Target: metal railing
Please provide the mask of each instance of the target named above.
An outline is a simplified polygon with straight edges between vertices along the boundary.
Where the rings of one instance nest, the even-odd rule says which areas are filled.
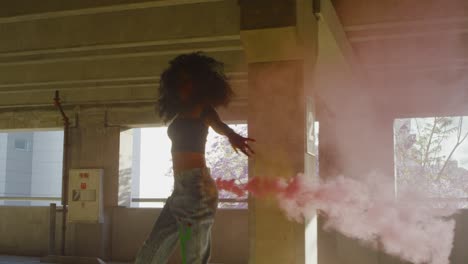
[[[0,196],[0,201],[61,201],[61,197],[42,197],[20,196]],[[134,202],[144,203],[157,202],[166,202],[167,198],[132,198],[131,201]],[[243,203],[248,202],[248,199],[243,199],[221,198],[220,197],[219,202],[232,203]]]
[[[60,197],[43,197],[19,196],[0,196],[0,201],[61,201],[62,198]]]
[[[140,202],[144,203],[149,202],[166,202],[167,199],[165,198],[132,198],[132,202]],[[235,199],[221,198],[217,201],[219,202],[234,203],[242,202],[241,203],[249,202],[248,201],[247,199]]]

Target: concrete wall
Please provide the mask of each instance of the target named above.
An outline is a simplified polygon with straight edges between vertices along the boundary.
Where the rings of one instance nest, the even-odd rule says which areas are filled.
[[[39,256],[47,254],[48,240],[49,212],[47,207],[16,207],[0,206],[0,254],[22,255]]]
[[[47,255],[49,211],[48,207],[0,207],[0,254],[8,254],[38,256]],[[219,210],[213,232],[213,262],[228,264],[246,264],[248,259],[248,236],[247,232],[248,220],[247,210]],[[112,259],[116,261],[130,261],[148,233],[161,209],[121,208],[115,208],[113,214],[112,243]],[[370,261],[362,251],[367,250],[356,242],[343,237],[338,238],[340,246],[335,253],[340,264],[397,264],[403,262],[380,253],[376,262]],[[465,264],[468,257],[466,246],[468,242],[468,210],[464,210],[459,214],[455,216],[456,225],[454,246],[451,257],[451,264]],[[58,250],[60,243],[60,213],[57,217],[56,239]],[[180,263],[179,256],[177,248],[171,264]],[[142,228],[128,228],[136,225]]]
[[[48,251],[49,207],[0,207],[0,250],[0,254],[7,254],[37,256],[46,255]],[[115,207],[112,214],[112,228],[111,259],[117,261],[132,261],[138,249],[150,231],[161,209],[123,208]],[[218,211],[213,231],[212,262],[227,264],[243,264],[248,262],[248,210],[222,210]],[[58,212],[56,222],[56,249],[60,250],[61,214]],[[181,263],[180,248],[176,248],[170,264]]]
[[[223,210],[218,211],[216,217],[212,236],[213,240],[212,249],[212,257],[211,262],[215,263],[234,264],[242,264],[248,262],[248,210]],[[115,208],[113,215],[112,248],[112,259],[122,261],[131,261],[134,257],[137,251],[151,230],[154,223],[161,209],[125,208]],[[180,253],[180,249],[177,248],[169,264],[181,263]],[[137,226],[140,228],[127,228],[130,226]]]

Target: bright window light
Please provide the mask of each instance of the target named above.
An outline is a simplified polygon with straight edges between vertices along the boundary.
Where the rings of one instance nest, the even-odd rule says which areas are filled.
[[[407,187],[420,189],[435,198],[441,198],[458,202],[459,207],[468,207],[468,187],[468,117],[433,117],[429,118],[419,118],[397,119],[394,123],[394,139],[395,161],[396,185],[397,193],[399,188]]]
[[[171,142],[167,135],[167,127],[155,127],[153,128],[142,128],[134,129],[133,134],[135,147],[133,153],[132,194],[132,198],[145,199],[165,199],[172,193],[173,187],[173,178],[171,154]],[[206,146],[206,152],[207,166],[211,168],[212,178],[234,179],[239,183],[246,183],[248,179],[248,168],[247,163],[248,159],[242,154],[235,153],[226,138],[217,134],[210,128]],[[158,201],[144,202],[138,201],[132,203],[132,207],[162,207],[165,201]],[[247,202],[226,202],[220,201],[219,208],[247,208]],[[229,125],[232,129],[245,136],[247,135],[247,124],[239,124],[237,125]],[[222,191],[220,193],[220,199],[226,199],[237,198],[235,195]]]

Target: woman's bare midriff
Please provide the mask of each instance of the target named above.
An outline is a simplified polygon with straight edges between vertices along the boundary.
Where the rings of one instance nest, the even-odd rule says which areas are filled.
[[[192,152],[173,152],[172,154],[173,166],[174,173],[176,174],[185,170],[188,170],[198,168],[205,168],[206,166],[205,155],[200,153]]]

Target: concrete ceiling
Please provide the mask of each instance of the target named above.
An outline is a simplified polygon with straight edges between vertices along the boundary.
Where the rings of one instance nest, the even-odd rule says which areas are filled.
[[[449,108],[441,104],[449,105],[453,110],[446,109],[439,112],[449,114],[468,113],[468,79],[465,73],[468,69],[468,1],[462,0],[413,0],[409,1],[395,0],[332,0],[350,44],[357,58],[358,63],[368,82],[368,88],[375,91],[380,96],[382,104],[393,104],[398,100],[403,113],[407,111],[417,115],[437,114],[441,108]],[[421,108],[420,112],[414,110],[415,106]]]
[[[154,102],[157,96],[158,77],[171,58],[182,53],[201,50],[225,62],[226,71],[231,78],[237,97],[235,103],[246,104],[247,98],[246,69],[240,39],[239,22],[240,16],[237,1],[213,0],[78,0],[74,1],[52,0],[17,0],[4,2],[0,10],[0,107],[19,106],[50,105],[56,89],[61,91],[65,104]]]
[[[235,103],[240,107],[247,105],[246,65],[240,39],[240,10],[236,0],[78,0],[74,1],[52,0],[16,0],[3,3],[0,12],[0,107],[37,106],[50,106],[55,90],[60,90],[65,104],[78,104],[153,103],[157,97],[158,77],[170,59],[179,54],[198,50],[202,50],[226,63],[226,69],[237,95]],[[381,99],[378,105],[390,105],[399,100],[401,112],[414,112],[414,102],[424,101],[425,105],[417,106],[427,112],[441,102],[459,107],[451,112],[467,111],[468,96],[466,86],[468,80],[465,73],[468,67],[468,2],[464,0],[332,0],[358,65],[364,73],[368,90]]]

